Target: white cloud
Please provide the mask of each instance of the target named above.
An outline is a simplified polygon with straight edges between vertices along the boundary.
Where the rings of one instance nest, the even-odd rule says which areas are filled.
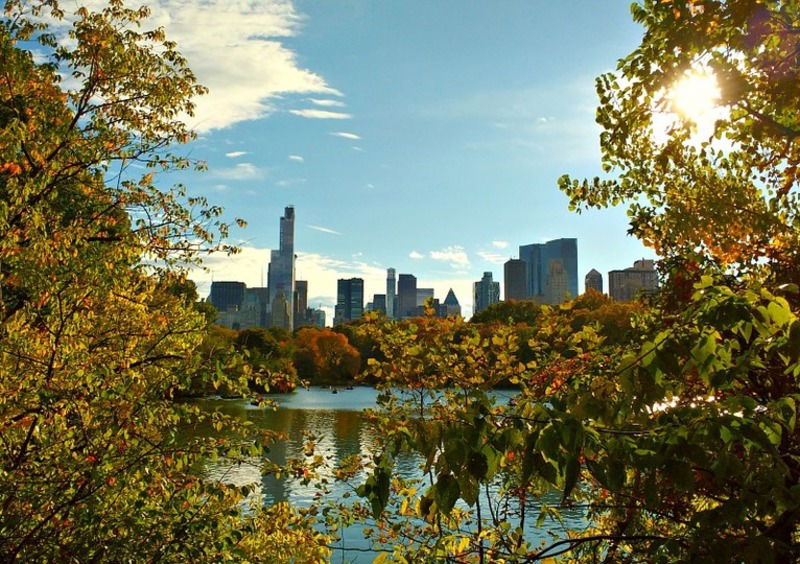
[[[364,149],[358,146],[352,146],[353,151],[362,152],[364,151]]]
[[[301,109],[299,110],[289,110],[290,113],[301,117],[312,119],[351,119],[352,115],[346,113],[315,109]]]
[[[240,163],[232,167],[215,169],[211,169],[211,173],[216,177],[234,180],[244,180],[262,178],[265,172],[251,163]]]
[[[318,231],[325,233],[327,233],[337,235],[341,235],[341,232],[328,228],[320,226],[314,225],[308,225],[309,228]]]
[[[408,254],[409,258],[416,260],[423,259],[424,255],[420,253],[415,250],[413,250]]]
[[[309,98],[308,100],[314,104],[325,107],[343,107],[346,105],[342,101],[331,99],[327,99]]]
[[[287,157],[291,160],[298,162],[304,162],[304,157],[303,157],[299,155],[290,155]]]
[[[463,247],[455,245],[457,246],[450,246],[438,251],[430,251],[429,255],[431,259],[447,262],[454,268],[467,267],[470,263],[467,254]]]
[[[504,255],[500,255],[500,254],[482,251],[480,251],[477,253],[484,261],[494,264],[503,264],[508,259]]]
[[[374,189],[375,187],[375,185],[371,183],[368,183],[364,186],[369,189]]]
[[[348,139],[357,140],[361,139],[362,138],[358,135],[353,133],[345,132],[331,132],[330,134],[334,136],[340,137]]]
[[[213,186],[214,189],[220,191],[226,191],[230,188],[226,185],[224,184],[217,184]]]
[[[148,25],[165,27],[169,39],[175,41],[200,83],[209,88],[209,94],[196,99],[195,117],[186,117],[187,124],[200,131],[224,128],[241,121],[262,118],[276,111],[277,100],[285,94],[309,94],[342,95],[328,84],[322,76],[299,66],[295,53],[282,42],[298,33],[303,19],[290,0],[269,0],[257,2],[222,0],[163,0],[148,4],[152,12]]]
[[[494,248],[500,249],[504,249],[508,247],[508,241],[500,240],[495,240],[491,242],[491,243]]]
[[[225,153],[225,156],[229,158],[236,158],[249,154],[247,151],[231,151],[233,152],[229,152]]]
[[[287,178],[289,179],[284,179],[276,182],[276,185],[280,187],[289,187],[303,184],[307,182],[307,178]]]

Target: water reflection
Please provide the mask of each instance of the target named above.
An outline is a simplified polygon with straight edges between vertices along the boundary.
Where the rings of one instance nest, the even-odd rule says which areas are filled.
[[[328,466],[332,468],[348,456],[359,455],[367,457],[378,450],[379,438],[375,430],[364,420],[362,409],[375,407],[377,394],[373,388],[359,387],[352,390],[341,390],[337,395],[325,388],[302,389],[292,394],[270,396],[278,405],[277,409],[259,408],[244,400],[200,400],[205,409],[219,411],[247,420],[260,427],[282,432],[287,439],[270,446],[269,460],[283,466],[291,459],[304,459],[308,434],[313,436],[319,452],[324,455]],[[279,479],[261,475],[260,460],[254,459],[251,464],[232,465],[222,461],[209,464],[206,471],[210,477],[238,485],[257,484],[256,491],[252,495],[260,497],[266,505],[285,500],[301,506],[318,501],[319,489],[297,476],[283,476]],[[582,529],[586,526],[585,511],[579,508],[562,509],[563,524],[548,520],[541,529],[536,526],[541,504],[530,504],[526,510],[525,531],[527,539],[547,541],[553,533],[563,538],[567,529]],[[347,484],[330,480],[327,484],[327,500],[340,501],[368,477],[363,473]],[[409,455],[398,459],[395,468],[396,474],[407,479],[423,479],[419,460]],[[349,547],[370,548],[362,533],[363,524],[345,528],[341,543]],[[375,555],[346,553],[345,560],[351,562],[370,562]],[[496,488],[490,488],[489,493],[483,492],[481,503],[488,507],[491,498],[496,502]],[[543,497],[541,502],[556,506],[559,502],[558,491]],[[199,434],[211,436],[216,434],[210,427],[193,430]],[[508,394],[502,394],[499,399],[504,403],[508,400]]]

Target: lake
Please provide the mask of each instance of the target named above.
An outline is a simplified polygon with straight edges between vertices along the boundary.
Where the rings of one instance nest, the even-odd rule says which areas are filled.
[[[333,464],[350,455],[359,454],[368,456],[377,450],[378,442],[376,432],[363,418],[362,410],[376,407],[377,390],[370,387],[359,387],[334,394],[327,388],[313,387],[288,394],[275,394],[268,397],[279,405],[276,410],[251,405],[248,400],[203,399],[197,401],[207,410],[218,409],[227,414],[251,421],[258,426],[285,433],[286,440],[270,446],[269,458],[279,465],[292,458],[302,458],[308,433],[314,435],[319,448],[325,451]],[[310,505],[319,491],[299,478],[287,477],[278,480],[271,476],[262,477],[257,465],[232,465],[221,462],[209,464],[206,471],[210,477],[238,485],[258,484],[258,490],[253,494],[262,496],[265,504],[287,501],[300,506]],[[548,532],[563,535],[565,528],[582,529],[587,525],[583,509],[562,509],[564,525],[548,520],[540,529],[536,529],[536,520],[539,514],[539,507],[532,504],[526,514],[525,532],[528,539],[545,541],[549,538]],[[370,563],[377,553],[359,552],[350,549],[366,550],[371,548],[361,531],[368,525],[358,524],[345,529],[334,553],[333,562]],[[412,456],[401,457],[396,461],[395,472],[406,478],[421,478],[419,459]],[[334,482],[329,485],[328,500],[340,501],[367,477],[366,472],[351,485]],[[499,402],[507,402],[514,392],[497,392]],[[545,502],[552,505],[558,505],[558,494],[554,492]],[[213,435],[211,427],[195,430],[199,433]]]

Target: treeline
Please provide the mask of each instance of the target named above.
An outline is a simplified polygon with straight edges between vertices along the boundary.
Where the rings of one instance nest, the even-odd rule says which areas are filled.
[[[193,379],[189,395],[232,394],[223,385],[222,372],[227,376],[247,373],[250,390],[259,393],[281,393],[291,391],[300,385],[344,386],[358,383],[371,385],[378,383],[367,369],[371,361],[385,361],[376,337],[366,328],[381,317],[377,314],[370,314],[355,322],[330,328],[304,327],[292,332],[282,328],[254,328],[237,331],[213,323],[214,311],[206,302],[197,302],[197,306],[208,315],[209,325],[207,334],[200,348],[203,361]],[[573,300],[551,309],[565,327],[578,331],[589,325],[596,327],[599,334],[609,343],[622,344],[630,337],[632,315],[643,308],[642,303],[619,303],[593,289]],[[514,357],[521,363],[531,362],[535,355],[528,341],[534,338],[543,307],[531,301],[509,301],[493,305],[477,314],[451,338],[459,340],[469,333],[484,339],[492,337],[501,327],[510,329],[519,345]],[[390,325],[404,331],[411,327],[445,335],[451,325],[449,321],[432,316],[397,321]],[[501,386],[514,386],[514,382],[503,380],[495,384]],[[191,295],[192,290],[183,290]]]

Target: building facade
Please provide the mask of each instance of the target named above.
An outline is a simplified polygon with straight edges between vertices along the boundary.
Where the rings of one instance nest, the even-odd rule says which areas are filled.
[[[504,300],[524,300],[529,298],[530,293],[528,289],[528,266],[526,262],[520,259],[510,259],[504,265]]]
[[[484,272],[482,279],[474,283],[473,288],[473,295],[474,313],[478,313],[490,306],[499,302],[500,292],[500,287],[499,282],[493,281],[493,276],[491,272]]]
[[[360,318],[363,314],[364,310],[364,281],[360,278],[352,278],[350,279],[339,279],[337,282],[337,303],[335,307],[334,325],[338,325],[344,323]]]
[[[519,247],[519,258],[528,264],[528,296],[540,303],[556,304],[578,296],[577,239],[573,238],[562,238],[539,244],[524,245]],[[550,281],[550,275],[556,276],[554,280]]]
[[[386,315],[389,320],[395,318],[396,314],[394,306],[396,299],[396,272],[394,268],[388,268],[387,273],[385,302],[386,304]]]
[[[633,267],[621,270],[613,270],[608,273],[609,293],[610,297],[617,301],[632,301],[641,295],[654,292],[658,287],[658,277],[653,260],[649,260],[641,259],[634,262]]]
[[[243,303],[246,286],[243,282],[227,281],[221,281],[219,282],[212,282],[209,299],[212,305],[216,308],[218,312],[225,312],[231,309],[238,310]]]
[[[394,316],[399,319],[412,317],[416,314],[417,296],[417,281],[416,277],[410,274],[400,274],[398,278],[397,297],[397,310]]]
[[[284,302],[288,304],[288,328],[293,329],[295,289],[295,269],[294,236],[295,211],[293,206],[287,206],[280,220],[280,226],[279,249],[271,251],[270,262],[268,268],[268,281],[270,308],[272,310],[278,295],[284,295],[279,307],[284,308]],[[273,324],[278,320],[283,327],[285,311],[282,310],[271,316]]]
[[[585,291],[593,290],[599,293],[603,293],[603,281],[602,274],[595,269],[591,269],[585,276]]]
[[[452,288],[450,288],[444,301],[440,307],[440,316],[442,317],[461,316],[461,306]]]

